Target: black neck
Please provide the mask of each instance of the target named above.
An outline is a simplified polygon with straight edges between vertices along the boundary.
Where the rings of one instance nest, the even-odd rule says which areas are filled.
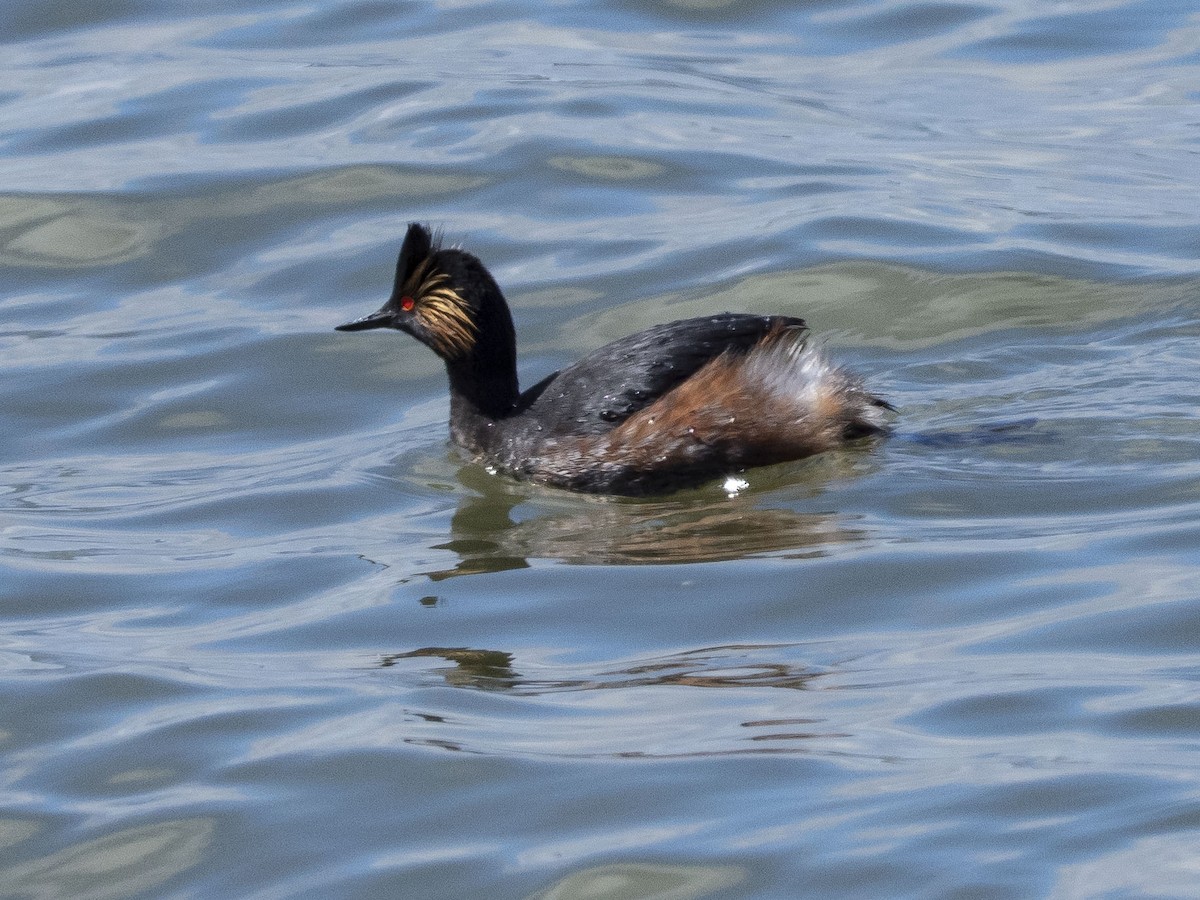
[[[446,363],[450,386],[450,424],[452,437],[457,443],[474,451],[486,450],[494,436],[494,424],[511,415],[519,398],[515,332],[507,305],[497,289],[495,296],[480,310],[478,324],[479,339],[467,355]]]

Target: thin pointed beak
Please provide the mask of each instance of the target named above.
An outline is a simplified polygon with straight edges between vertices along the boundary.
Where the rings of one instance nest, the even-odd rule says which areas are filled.
[[[356,331],[395,326],[395,316],[393,312],[385,308],[344,324],[336,326],[335,330],[342,331]]]

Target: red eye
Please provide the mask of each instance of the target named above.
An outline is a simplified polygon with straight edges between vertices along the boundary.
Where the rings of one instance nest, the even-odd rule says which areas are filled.
[[[408,296],[403,296],[400,305],[403,311],[410,311],[414,308],[415,302],[413,298]]]

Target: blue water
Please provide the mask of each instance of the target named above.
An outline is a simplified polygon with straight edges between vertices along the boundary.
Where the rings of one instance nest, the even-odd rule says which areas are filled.
[[[1186,2],[656,2],[468,3],[54,4],[38,0],[0,10],[0,898],[346,897],[681,898],[716,897],[1196,897],[1200,876],[1200,206],[1200,7]],[[609,340],[664,320],[731,309],[804,315],[830,351],[900,409],[897,435],[881,444],[748,473],[749,488],[731,497],[718,484],[651,501],[583,497],[494,477],[448,447],[445,373],[431,353],[402,335],[333,333],[386,298],[399,239],[408,221],[428,221],[487,261],[514,305],[526,385]]]

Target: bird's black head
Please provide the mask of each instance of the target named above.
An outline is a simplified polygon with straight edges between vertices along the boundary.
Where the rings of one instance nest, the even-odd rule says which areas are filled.
[[[510,315],[500,290],[479,259],[459,249],[442,249],[438,238],[421,224],[414,223],[409,225],[398,259],[392,295],[379,311],[336,327],[343,332],[388,327],[408,332],[451,364],[474,355],[481,340],[512,343],[514,339]]]

